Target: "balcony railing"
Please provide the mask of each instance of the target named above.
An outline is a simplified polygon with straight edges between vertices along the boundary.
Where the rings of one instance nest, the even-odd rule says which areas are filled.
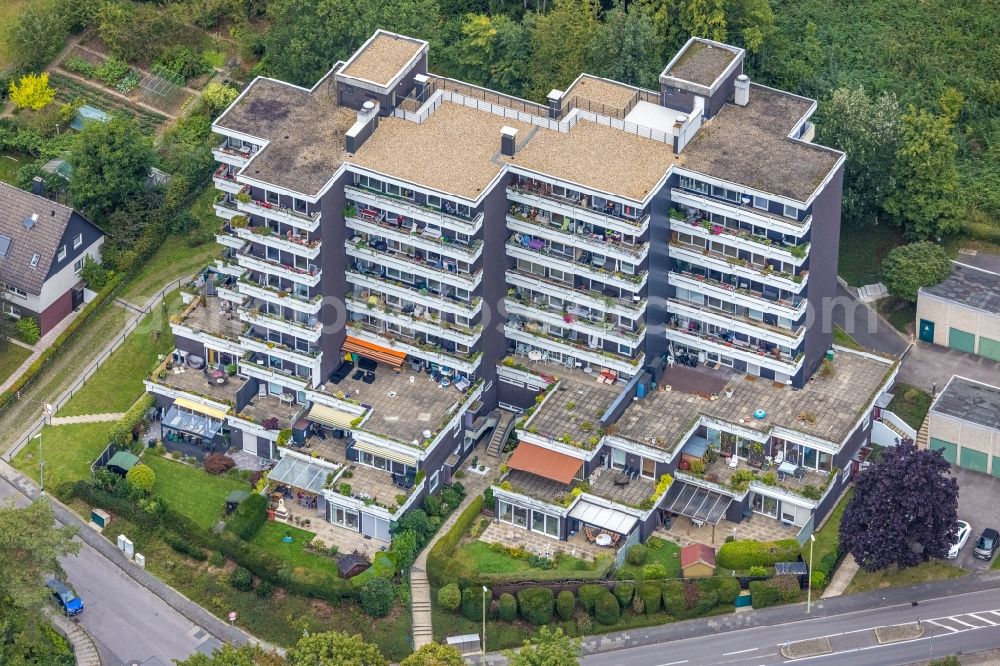
[[[765,304],[775,305],[790,309],[789,318],[795,319],[800,315],[798,311],[805,302],[803,298],[796,295],[791,299],[773,299],[758,291],[738,287],[728,282],[720,281],[687,271],[672,269],[671,275],[680,277],[693,282],[695,286],[704,284],[712,287],[758,300]]]
[[[394,323],[401,326],[418,330],[426,334],[450,338],[454,341],[467,346],[471,346],[475,344],[482,329],[481,324],[471,328],[457,325],[443,320],[438,316],[432,316],[425,314],[417,315],[412,312],[405,312],[399,308],[389,306],[376,297],[377,304],[373,304],[368,300],[349,293],[345,298],[345,302],[349,310]]]
[[[470,289],[478,284],[483,268],[477,268],[471,272],[458,272],[456,260],[446,260],[439,262],[422,259],[404,253],[387,250],[381,250],[371,247],[369,243],[354,244],[349,241],[344,241],[350,256],[367,261],[378,261],[399,262],[425,271],[429,271],[467,284]],[[365,255],[370,252],[370,256]]]
[[[390,346],[396,346],[399,350],[418,355],[434,355],[441,357],[435,362],[442,362],[446,365],[450,362],[456,362],[467,367],[473,367],[482,355],[480,351],[470,352],[462,352],[447,349],[438,345],[415,338],[411,338],[384,330],[371,324],[352,320],[348,325],[349,330],[366,332],[383,344],[391,340]]]
[[[321,215],[318,211],[311,213],[303,212],[258,200],[248,200],[244,197],[238,200],[239,209],[244,212],[261,216],[271,219],[284,222],[311,232],[318,228]]]
[[[808,215],[801,221],[754,207],[749,203],[745,203],[712,198],[696,192],[673,187],[671,191],[671,197],[674,202],[685,206],[689,206],[710,212],[716,209],[721,214],[727,214],[731,216],[741,216],[741,219],[762,226],[771,226],[791,234],[801,235],[806,232],[811,224],[812,216]]]
[[[278,270],[282,270],[295,275],[306,277],[318,278],[322,270],[316,264],[308,264],[308,268],[304,269],[256,255],[247,250],[243,250],[237,253],[238,258],[260,263]]]
[[[712,222],[699,216],[685,216],[681,221],[671,215],[673,222],[682,222],[690,227],[692,233],[697,236],[711,240],[717,238],[720,242],[735,243],[737,247],[742,247],[748,251],[781,254],[790,262],[799,264],[807,257],[810,244],[806,243],[798,245],[783,245],[765,237],[753,235],[749,231],[732,229]]]
[[[578,202],[554,195],[544,187],[532,188],[518,184],[513,184],[507,188],[509,194],[515,194],[539,198],[557,204],[605,221],[605,225],[614,228],[623,225],[637,229],[645,228],[649,219],[649,214],[647,213],[638,218],[632,218],[616,214],[608,214],[604,208],[596,208],[582,205]]]
[[[432,251],[443,251],[451,253],[461,253],[467,261],[472,262],[479,256],[482,243],[481,239],[475,239],[469,244],[462,243],[431,231],[426,228],[421,229],[416,226],[407,226],[390,222],[377,216],[365,216],[362,211],[354,215],[346,217],[349,226],[357,230],[381,235],[403,243],[434,248]],[[352,221],[360,224],[351,225]]]
[[[514,234],[506,243],[507,247],[567,264],[560,268],[577,273],[584,272],[590,274],[589,277],[630,290],[639,290],[645,282],[647,271],[643,270],[633,274],[610,270],[589,261],[583,254],[575,258],[569,255],[551,250],[546,245],[525,245],[517,240],[518,234]]]
[[[516,276],[540,288],[550,288],[556,291],[552,295],[568,300],[573,300],[574,296],[586,298],[596,307],[600,307],[606,310],[616,309],[633,318],[640,316],[646,305],[646,300],[611,295],[603,291],[595,290],[581,284],[570,285],[564,282],[518,269],[514,268],[508,270],[508,275]]]
[[[293,290],[282,289],[242,277],[239,280],[241,293],[247,295],[260,298],[267,298],[277,303],[287,303],[290,308],[315,314],[319,311],[323,297],[320,293],[309,297],[298,294]]]
[[[648,251],[648,243],[629,244],[608,235],[601,236],[593,234],[578,233],[574,231],[564,230],[561,226],[553,224],[543,217],[539,216],[533,219],[518,212],[508,212],[508,221],[516,226],[517,222],[528,225],[544,234],[552,234],[556,238],[571,244],[585,247],[589,250],[600,254],[617,253],[629,257],[633,263],[638,263],[645,259]]]
[[[245,159],[249,159],[256,152],[256,148],[252,147],[247,147],[238,149],[229,146],[226,140],[214,147],[214,150],[224,154]]]
[[[475,233],[481,226],[484,216],[482,212],[470,219],[446,211],[436,207],[421,205],[402,197],[398,197],[356,185],[345,187],[345,193],[350,197],[359,197],[365,200],[374,200],[377,206],[385,206],[393,210],[402,211],[406,214],[411,214],[422,219],[432,218],[443,227],[456,229],[468,233]],[[462,165],[457,165],[459,169]]]
[[[704,316],[713,320],[708,323],[728,327],[729,323],[742,324],[753,329],[759,329],[781,336],[791,347],[804,331],[801,327],[796,331],[769,324],[762,321],[738,314],[712,308],[681,299],[670,298],[667,303],[682,309],[686,308],[697,313],[690,316],[699,317]],[[759,333],[750,333],[755,335]]]
[[[284,351],[287,354],[298,355],[314,359],[319,357],[322,352],[318,346],[314,345],[309,345],[309,351],[297,349],[283,343],[269,340],[253,331],[252,327],[248,325],[246,329],[239,339],[241,344],[246,345],[248,349],[264,353],[276,350]]]
[[[505,325],[505,329],[526,333],[538,338],[547,340],[593,354],[599,355],[612,360],[623,361],[631,365],[638,365],[640,357],[630,357],[626,355],[609,351],[599,347],[594,347],[582,342],[555,335],[545,331],[539,326],[530,322],[525,324],[510,321]]]
[[[547,304],[533,301],[516,295],[508,297],[505,301],[508,313],[524,314],[523,316],[537,316],[545,318],[549,323],[578,329],[602,336],[613,336],[635,342],[639,341],[644,337],[645,326],[641,326],[636,330],[628,329],[619,325],[606,321],[599,316],[595,317],[592,313],[572,313],[572,308],[567,310],[558,309]]]
[[[470,302],[448,294],[416,286],[386,277],[383,272],[360,271],[355,268],[347,268],[348,282],[359,285],[366,285],[373,289],[383,290],[387,293],[392,293],[395,289],[397,296],[419,302],[431,307],[451,311],[460,309],[465,316],[471,316],[477,312],[482,299],[477,296]]]
[[[775,348],[768,352],[762,349],[756,344],[741,341],[737,339],[726,340],[715,334],[709,334],[680,325],[669,325],[668,330],[668,335],[673,334],[696,339],[719,347],[722,353],[741,352],[769,360],[792,365],[796,364],[803,355],[802,351],[793,357]]]
[[[715,267],[719,270],[732,272],[753,279],[763,278],[781,286],[790,291],[800,292],[805,284],[809,271],[802,271],[797,275],[775,272],[768,263],[761,267],[748,261],[713,251],[707,248],[671,240],[669,246],[677,251],[678,258],[695,263],[706,263]]]
[[[235,230],[236,236],[247,241],[255,242],[307,258],[314,259],[320,255],[321,239],[305,239],[290,231],[283,234],[274,231],[268,226],[260,225],[251,227],[243,227]]]
[[[300,336],[314,343],[319,337],[323,326],[314,315],[309,319],[317,319],[316,323],[303,322],[268,313],[256,307],[243,306],[238,309],[241,320],[276,330],[280,330],[296,336]]]

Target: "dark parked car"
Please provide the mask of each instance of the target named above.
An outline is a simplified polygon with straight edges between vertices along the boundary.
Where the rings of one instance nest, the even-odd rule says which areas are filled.
[[[973,554],[977,559],[990,560],[993,556],[1000,542],[1000,533],[996,530],[992,528],[985,528],[978,539]]]
[[[83,611],[84,606],[82,600],[65,584],[61,581],[55,578],[51,578],[46,583],[47,587],[51,590],[53,597],[67,615],[73,616],[78,614]]]

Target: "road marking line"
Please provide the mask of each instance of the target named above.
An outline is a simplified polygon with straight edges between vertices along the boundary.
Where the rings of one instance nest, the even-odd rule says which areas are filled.
[[[736,651],[721,654],[723,656],[728,656],[746,653],[755,651],[759,649],[758,647]]]
[[[689,660],[684,660],[680,661],[670,662],[666,664],[662,664],[659,666],[675,666],[681,664],[687,663]]]
[[[948,620],[952,621],[970,628],[982,628],[978,625],[968,623],[955,617],[949,617]]]
[[[974,613],[968,613],[967,616],[974,618],[980,621],[985,622],[990,625],[993,626],[997,625],[998,623],[983,617]]]
[[[951,632],[956,633],[963,631],[947,625],[945,625],[940,623],[934,620],[927,620],[927,622],[948,630]]]

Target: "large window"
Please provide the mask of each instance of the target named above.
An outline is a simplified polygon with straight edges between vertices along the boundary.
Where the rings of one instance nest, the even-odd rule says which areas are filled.
[[[770,517],[777,517],[778,507],[778,500],[774,498],[759,494],[755,494],[753,498],[753,511]]]
[[[359,528],[359,515],[355,510],[346,508],[331,504],[330,521],[335,524],[357,531]]]
[[[520,527],[527,528],[528,524],[528,511],[526,508],[511,504],[501,500],[499,503],[499,519],[504,522],[510,523]]]
[[[559,537],[559,518],[556,516],[549,515],[533,509],[532,514],[532,523],[531,530],[537,532],[549,535],[555,537]]]

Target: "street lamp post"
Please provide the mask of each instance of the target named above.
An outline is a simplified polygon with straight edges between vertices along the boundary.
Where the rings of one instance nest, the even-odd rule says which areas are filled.
[[[482,653],[485,657],[486,651],[486,600],[488,589],[486,586],[482,586],[483,595],[482,614]]]
[[[807,586],[807,614],[811,612],[811,583],[812,579],[811,577],[813,565],[813,551],[815,540],[815,535],[810,533],[810,551]]]

